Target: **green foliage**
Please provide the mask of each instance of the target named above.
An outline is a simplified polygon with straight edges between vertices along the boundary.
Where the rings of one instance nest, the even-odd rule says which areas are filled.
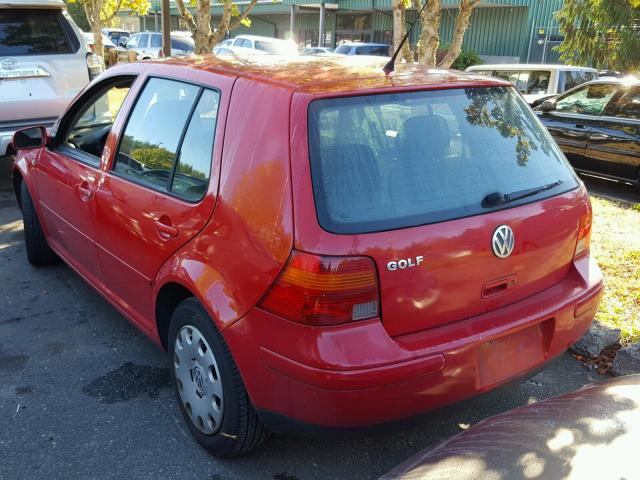
[[[77,4],[83,11],[85,6],[87,6],[91,15],[91,8],[97,8],[99,11],[99,17],[102,25],[107,25],[119,11],[123,9],[131,9],[135,14],[142,15],[146,14],[149,10],[151,5],[149,0],[97,0],[66,0],[70,9],[72,4]]]
[[[474,50],[462,50],[459,55],[453,63],[450,68],[461,70],[465,70],[467,67],[484,63],[484,62]],[[446,43],[441,43],[437,52],[436,63],[439,63],[443,59],[450,47],[450,44]]]
[[[67,10],[70,15],[79,28],[83,31],[91,31],[91,28],[87,19],[86,16],[83,5],[77,1],[65,0],[67,4]]]
[[[565,0],[564,7],[555,14],[565,40],[555,49],[561,53],[561,59],[567,63],[587,65],[591,64],[597,68],[625,71],[635,70],[640,67],[640,0]]]
[[[484,63],[484,62],[475,51],[471,50],[463,50],[453,63],[451,66],[451,68],[459,70],[464,70],[469,67],[473,65],[478,65]]]

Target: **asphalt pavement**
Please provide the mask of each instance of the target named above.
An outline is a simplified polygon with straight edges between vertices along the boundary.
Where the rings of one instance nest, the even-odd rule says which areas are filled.
[[[65,265],[37,269],[28,264],[25,257],[21,217],[8,182],[6,171],[7,158],[0,160],[0,205],[0,479],[44,478],[51,479],[136,479],[141,478],[219,480],[244,479],[299,480],[326,479],[365,479],[378,477],[420,450],[443,440],[486,417],[515,407],[579,388],[601,378],[565,353],[535,377],[521,385],[494,397],[477,400],[456,413],[439,414],[427,422],[409,429],[358,440],[313,440],[274,435],[254,454],[232,460],[220,460],[212,457],[193,440],[184,426],[171,387],[167,356],[149,341]]]

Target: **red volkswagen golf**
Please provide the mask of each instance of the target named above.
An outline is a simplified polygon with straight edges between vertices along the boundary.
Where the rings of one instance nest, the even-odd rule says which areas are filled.
[[[62,259],[137,327],[169,353],[176,393],[185,421],[195,438],[215,455],[232,456],[254,449],[270,431],[306,434],[339,433],[401,419],[474,396],[528,374],[569,347],[590,325],[603,290],[602,275],[588,252],[592,217],[588,194],[547,132],[511,84],[466,74],[406,66],[386,77],[379,65],[354,68],[334,59],[275,61],[268,58],[237,61],[204,57],[117,66],[89,85],[72,104],[50,134],[38,127],[16,133],[15,190],[23,213],[28,261],[38,266]]]

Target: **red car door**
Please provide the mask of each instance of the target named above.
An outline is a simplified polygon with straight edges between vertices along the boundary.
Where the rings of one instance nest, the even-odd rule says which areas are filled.
[[[100,274],[94,241],[94,232],[95,200],[94,193],[100,178],[100,158],[106,137],[134,78],[124,79],[109,79],[98,84],[83,95],[71,108],[63,119],[51,147],[45,148],[37,161],[37,179],[40,210],[50,244],[73,267],[95,285],[99,284]]]
[[[217,81],[209,73],[206,88],[198,84],[151,76],[141,91],[122,131],[117,133],[119,142],[95,196],[98,259],[107,293],[143,328],[150,329],[155,318],[152,292],[154,277],[164,262],[203,228],[211,216],[215,204],[226,106],[233,79],[225,78]]]

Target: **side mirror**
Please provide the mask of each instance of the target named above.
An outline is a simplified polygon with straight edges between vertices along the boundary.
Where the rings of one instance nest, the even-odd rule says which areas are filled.
[[[556,108],[556,104],[554,100],[544,100],[539,107],[539,110],[543,112],[547,112],[554,111]]]
[[[118,41],[118,46],[123,47],[125,47],[128,40],[128,38],[126,37],[121,37]]]
[[[15,150],[30,150],[43,148],[47,142],[47,132],[45,126],[36,126],[19,130],[14,133],[13,142]]]

